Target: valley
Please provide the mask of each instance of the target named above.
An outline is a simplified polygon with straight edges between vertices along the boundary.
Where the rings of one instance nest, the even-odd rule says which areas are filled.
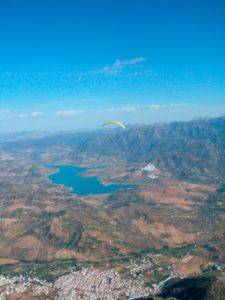
[[[221,133],[225,131],[225,119],[201,121],[195,135],[196,121],[184,125],[178,124],[171,134],[168,147],[162,148],[163,140],[167,140],[165,131],[172,126],[149,128],[151,137],[145,132],[150,148],[146,150],[142,140],[136,140],[135,146],[129,147],[130,137],[148,129],[138,128],[129,130],[116,138],[115,149],[102,142],[106,137],[100,134],[71,134],[55,135],[14,142],[10,141],[0,143],[0,271],[3,276],[17,276],[21,274],[26,277],[40,278],[50,283],[71,272],[91,267],[101,270],[114,269],[123,279],[138,278],[144,286],[151,286],[158,283],[172,274],[179,277],[188,276],[201,273],[213,266],[225,266],[225,233],[224,229],[225,217],[225,187],[223,174],[225,157],[223,151],[218,152],[215,139],[221,141]],[[84,194],[73,192],[67,185],[53,184],[50,179],[56,171],[57,166],[85,167],[85,172],[81,174],[84,179],[97,178],[103,187],[111,186],[119,186],[119,190]],[[181,155],[179,146],[182,139],[187,145]],[[125,140],[119,144],[122,150],[118,151],[117,139]],[[205,147],[210,150],[205,158]],[[196,143],[202,146],[196,152]],[[135,189],[122,188],[135,185]],[[191,135],[187,128],[193,131]],[[208,127],[208,133],[204,130]]]

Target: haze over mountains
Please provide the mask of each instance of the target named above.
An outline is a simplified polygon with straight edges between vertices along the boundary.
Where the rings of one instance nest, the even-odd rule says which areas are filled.
[[[3,274],[28,274],[35,269],[34,275],[53,279],[67,272],[73,267],[80,267],[89,265],[111,267],[128,276],[131,266],[130,255],[136,259],[135,263],[141,268],[144,282],[154,284],[173,273],[177,276],[185,276],[202,272],[212,264],[225,265],[225,235],[224,228],[225,214],[224,188],[225,178],[225,117],[219,118],[194,120],[190,122],[175,122],[168,124],[147,125],[121,130],[78,132],[68,132],[51,134],[46,132],[24,133],[2,137],[0,145],[0,219],[0,269]],[[79,196],[63,186],[53,184],[48,176],[57,170],[58,165],[77,165],[90,167],[82,176],[96,176],[106,185],[111,183],[132,184],[136,186],[135,190],[119,190],[111,194]],[[151,263],[146,268],[146,262],[150,259]],[[174,294],[168,290],[169,295]]]
[[[104,132],[100,131],[73,133],[46,134],[30,133],[22,136],[25,141],[20,144],[23,147],[36,144],[42,148],[46,147],[52,144],[59,145],[70,146],[74,148],[74,155],[79,157],[80,153],[88,155],[97,155],[105,157],[113,156],[131,163],[151,162],[160,169],[171,173],[175,178],[193,181],[212,182],[223,182],[225,178],[225,116],[219,118],[195,120],[188,122],[175,122],[167,124],[143,126],[132,128],[124,131],[119,130]],[[38,140],[34,141],[37,135]],[[14,136],[9,139],[12,141]],[[46,138],[42,137],[47,134]]]
[[[182,179],[204,181],[219,182],[224,180],[225,172],[225,117],[220,117],[222,118],[197,120],[189,122],[175,122],[165,125],[145,126],[139,127],[122,132],[118,132],[109,136],[101,136],[94,139],[90,138],[87,142],[79,146],[77,150],[87,153],[96,153],[100,155],[114,155],[131,162],[152,162],[159,168],[170,172],[177,178]]]

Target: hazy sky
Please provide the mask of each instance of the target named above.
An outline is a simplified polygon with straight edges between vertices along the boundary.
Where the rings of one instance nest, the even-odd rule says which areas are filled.
[[[187,119],[204,116],[215,116],[225,114],[225,0],[212,0],[178,1],[168,0],[101,0],[63,0],[42,0],[36,1],[0,0],[0,132],[27,130],[58,130],[99,127],[104,120],[113,118],[129,123],[148,123]]]

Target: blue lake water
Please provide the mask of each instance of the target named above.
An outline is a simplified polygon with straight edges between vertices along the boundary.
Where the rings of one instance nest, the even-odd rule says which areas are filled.
[[[55,184],[59,184],[68,187],[72,188],[73,192],[79,195],[102,194],[111,193],[118,190],[134,188],[134,185],[122,185],[116,184],[104,186],[98,178],[99,177],[83,177],[84,174],[81,174],[85,171],[89,169],[88,168],[73,166],[58,166],[58,172],[50,175],[49,177],[51,181]]]

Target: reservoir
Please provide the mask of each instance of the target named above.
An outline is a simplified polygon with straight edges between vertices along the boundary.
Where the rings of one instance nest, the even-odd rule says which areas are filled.
[[[123,185],[117,184],[107,185],[107,186],[102,184],[98,177],[84,177],[82,173],[89,169],[84,167],[70,166],[58,166],[58,172],[50,175],[49,178],[54,184],[58,184],[63,185],[67,187],[72,188],[72,192],[78,195],[103,194],[111,193],[118,190],[122,190],[134,188],[134,185]]]

